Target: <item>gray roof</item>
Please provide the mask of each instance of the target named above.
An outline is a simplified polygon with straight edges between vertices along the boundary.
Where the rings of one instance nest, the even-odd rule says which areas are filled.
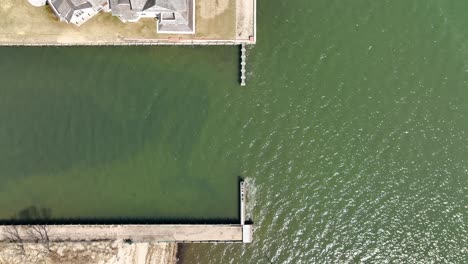
[[[52,5],[57,14],[60,18],[70,22],[72,17],[75,12],[79,10],[101,6],[107,2],[107,0],[48,0],[49,4]]]
[[[54,10],[57,15],[63,20],[70,22],[76,12],[83,9],[92,8],[97,12],[103,6],[109,2],[111,11],[114,16],[120,17],[122,21],[137,21],[141,16],[146,17],[156,16],[160,18],[158,25],[159,32],[182,32],[190,33],[194,31],[194,0],[47,0]]]
[[[110,0],[110,6],[113,14],[117,16],[124,16],[124,18],[131,13],[147,11],[148,12],[161,12],[165,11],[178,12],[182,12],[187,11],[188,6],[187,4],[187,0]]]
[[[110,0],[111,4],[111,8],[115,7],[119,5],[124,5],[129,6],[131,10],[138,12],[146,10],[152,8],[156,6],[157,7],[163,8],[176,11],[180,5],[185,1],[183,0]]]
[[[54,8],[57,12],[60,17],[61,18],[69,22],[70,22],[74,12],[78,10],[94,7],[93,6],[88,0],[50,0],[50,3]]]

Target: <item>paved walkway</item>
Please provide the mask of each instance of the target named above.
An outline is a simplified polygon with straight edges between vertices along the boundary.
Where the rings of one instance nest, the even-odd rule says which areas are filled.
[[[46,227],[46,232],[50,241],[58,242],[63,241],[100,241],[126,239],[130,239],[137,242],[242,242],[242,225],[51,225]],[[30,226],[0,226],[0,241],[12,240],[12,236],[18,235],[24,241],[36,241],[41,235],[37,230],[37,225],[35,230]],[[45,232],[42,231],[44,237]]]

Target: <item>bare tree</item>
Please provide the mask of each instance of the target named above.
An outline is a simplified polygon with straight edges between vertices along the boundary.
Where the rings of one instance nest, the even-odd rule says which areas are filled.
[[[23,238],[21,236],[19,232],[19,229],[17,225],[11,225],[9,226],[5,226],[4,229],[5,235],[9,242],[18,244],[23,254],[26,254]]]
[[[27,231],[28,236],[32,239],[37,243],[42,243],[46,249],[50,252],[51,252],[50,247],[50,243],[48,226],[46,225],[29,225],[31,226],[28,226],[26,233]]]

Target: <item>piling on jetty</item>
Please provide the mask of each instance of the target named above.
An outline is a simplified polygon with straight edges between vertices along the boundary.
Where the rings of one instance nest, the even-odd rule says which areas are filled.
[[[134,242],[164,242],[187,243],[239,243],[243,241],[241,225],[149,225],[58,225],[38,226],[38,228],[32,228],[33,226],[26,225],[10,226],[0,226],[0,241],[12,241],[11,233],[13,233],[23,241],[28,242],[33,242],[38,239],[32,231],[41,230],[39,227],[43,228],[43,236],[47,235],[50,242],[61,242],[65,241],[76,242],[105,241],[126,240]]]
[[[246,46],[244,42],[241,46],[241,86],[246,86],[246,75],[245,77],[246,69]]]
[[[156,225],[152,224],[146,225],[0,225],[0,242],[33,242],[39,239],[37,235],[40,235],[40,239],[47,238],[47,242],[60,242],[67,241],[71,242],[100,241],[128,240],[136,242],[164,242],[187,243],[251,243],[253,227],[251,223],[245,220],[246,185],[244,181],[240,181],[240,212],[241,222],[238,224],[216,224],[202,225],[198,224],[190,225],[186,224],[174,225]]]
[[[245,224],[245,185],[243,181],[241,181],[240,186],[240,223],[241,225]]]
[[[245,243],[251,243],[253,238],[253,227],[251,223],[246,221],[246,211],[245,213],[246,207],[245,205],[246,201],[246,185],[244,181],[241,181],[240,184],[240,224],[242,227],[242,242]]]

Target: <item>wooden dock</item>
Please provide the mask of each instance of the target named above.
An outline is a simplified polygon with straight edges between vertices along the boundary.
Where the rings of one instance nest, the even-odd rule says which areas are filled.
[[[247,45],[243,44],[241,46],[241,81],[241,86],[246,86],[246,75],[245,77],[246,71],[246,46]]]

